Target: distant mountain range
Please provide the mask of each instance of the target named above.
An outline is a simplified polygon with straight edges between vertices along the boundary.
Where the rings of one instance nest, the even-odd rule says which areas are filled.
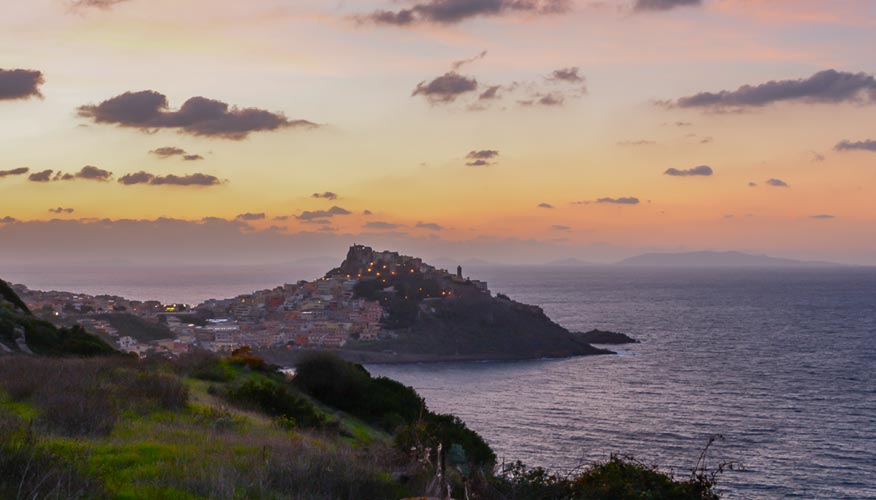
[[[839,267],[843,264],[818,261],[805,261],[744,253],[732,251],[725,252],[707,251],[700,251],[696,252],[670,253],[648,253],[622,260],[616,265],[632,267],[669,267],[680,268],[684,267],[693,268],[721,267],[748,268],[803,268],[826,267]]]

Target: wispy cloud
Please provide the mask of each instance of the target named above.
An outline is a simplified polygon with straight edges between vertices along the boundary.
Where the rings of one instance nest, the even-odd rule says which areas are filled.
[[[635,205],[640,203],[639,199],[635,197],[620,197],[616,198],[610,197],[605,197],[596,199],[596,203],[603,204],[612,204],[631,205]]]
[[[779,179],[773,178],[771,178],[764,182],[768,185],[774,187],[779,187],[786,188],[791,187],[784,181]]]
[[[388,230],[401,228],[405,226],[402,224],[392,223],[384,221],[370,221],[365,223],[362,227],[366,229]]]
[[[426,222],[418,222],[416,225],[417,228],[426,229],[432,231],[441,231],[445,228],[443,226],[436,223]]]
[[[313,198],[318,199],[335,200],[338,199],[338,195],[334,192],[326,191],[327,192],[319,193],[314,193],[310,196]]]
[[[664,11],[680,7],[686,7],[702,5],[702,0],[636,0],[634,6],[634,10],[639,11]]]
[[[247,221],[251,221],[266,220],[266,214],[262,212],[263,213],[246,213],[238,214],[235,218],[236,220]]]

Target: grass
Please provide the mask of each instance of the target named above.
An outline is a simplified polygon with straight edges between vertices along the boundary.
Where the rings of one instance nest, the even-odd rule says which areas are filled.
[[[465,484],[474,500],[629,498],[713,500],[714,476],[702,472],[688,480],[678,480],[631,459],[614,458],[569,478],[521,466],[510,472],[495,474],[473,455],[480,447],[471,445],[475,435],[453,416],[431,414],[391,434],[374,426],[383,419],[368,405],[360,419],[300,391],[293,382],[247,353],[224,359],[199,354],[174,361],[144,362],[122,357],[83,359],[4,357],[0,367],[0,498],[62,500],[97,499],[263,500],[395,499],[427,493],[436,494],[434,476],[437,442],[449,449],[447,477],[458,497]],[[404,414],[403,401],[420,404],[415,392],[364,376],[356,366],[341,366],[356,383],[378,388],[389,401],[387,411]],[[239,401],[236,390],[254,384],[271,388],[271,394],[294,402],[294,406],[258,399]],[[321,417],[323,425],[308,427],[300,425],[284,412],[305,407]]]
[[[278,425],[277,418],[249,405],[239,406],[221,396],[226,392],[209,390],[256,380],[274,380],[274,375],[232,365],[233,378],[226,382],[204,381],[171,372],[179,367],[146,364],[124,359],[69,360],[21,357],[4,359],[0,367],[0,386],[4,389],[0,404],[0,411],[33,430],[33,446],[60,468],[76,466],[77,473],[98,485],[102,494],[118,499],[166,498],[171,499],[272,499],[399,498],[407,494],[404,487],[392,481],[390,471],[397,457],[386,439],[374,438],[380,434],[355,419],[320,409],[320,413],[338,422],[338,428],[349,429],[349,434],[335,430],[310,430]],[[113,409],[100,418],[70,408],[94,404],[95,393]],[[60,423],[49,417],[62,408],[70,412],[67,420]],[[65,397],[51,387],[60,383]],[[21,472],[11,471],[10,479]]]

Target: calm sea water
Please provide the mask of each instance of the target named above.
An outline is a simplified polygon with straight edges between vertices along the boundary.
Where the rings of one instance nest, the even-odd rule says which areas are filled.
[[[482,268],[466,272],[491,282],[491,288],[521,301],[541,305],[552,319],[573,330],[599,328],[627,332],[643,342],[622,348],[620,355],[509,363],[457,363],[368,367],[372,372],[397,379],[418,389],[433,410],[458,414],[494,447],[501,458],[562,470],[607,457],[612,452],[629,454],[686,475],[711,435],[725,436],[711,448],[712,462],[741,461],[746,471],[725,473],[721,485],[729,498],[876,498],[876,270],[712,271],[519,268]],[[236,268],[177,271],[149,270],[66,272],[0,270],[0,276],[35,287],[192,303],[211,297],[226,297],[318,275],[320,270]]]
[[[502,458],[561,470],[607,457],[610,452],[627,453],[686,475],[711,434],[725,437],[710,450],[714,461],[741,461],[746,471],[725,473],[721,483],[729,498],[876,498],[876,270],[742,271],[485,269],[481,273],[495,290],[520,300],[543,306],[548,315],[572,330],[599,328],[627,332],[643,342],[622,348],[621,355],[513,363],[452,364],[368,367],[372,372],[394,378],[419,390],[433,410],[457,414],[488,440]]]

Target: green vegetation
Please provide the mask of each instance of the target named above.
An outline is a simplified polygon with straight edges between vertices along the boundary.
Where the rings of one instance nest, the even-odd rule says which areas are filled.
[[[112,347],[95,336],[88,333],[79,326],[59,328],[48,322],[35,318],[11,288],[0,279],[0,342],[12,350],[19,350],[17,343],[22,332],[26,346],[36,354],[50,356],[95,356],[112,354],[116,352]]]
[[[494,471],[495,456],[486,443],[455,416],[432,413],[413,389],[388,379],[371,377],[364,368],[323,354],[304,359],[292,379],[244,348],[223,359],[202,351],[174,360],[142,360],[121,356],[84,359],[8,356],[0,361],[0,498],[91,499],[394,499],[420,495],[439,496],[449,488],[454,498],[491,499],[714,499],[714,476],[703,471],[682,482],[632,459],[615,457],[568,478],[520,465]],[[437,481],[436,468],[445,463],[443,481]]]

